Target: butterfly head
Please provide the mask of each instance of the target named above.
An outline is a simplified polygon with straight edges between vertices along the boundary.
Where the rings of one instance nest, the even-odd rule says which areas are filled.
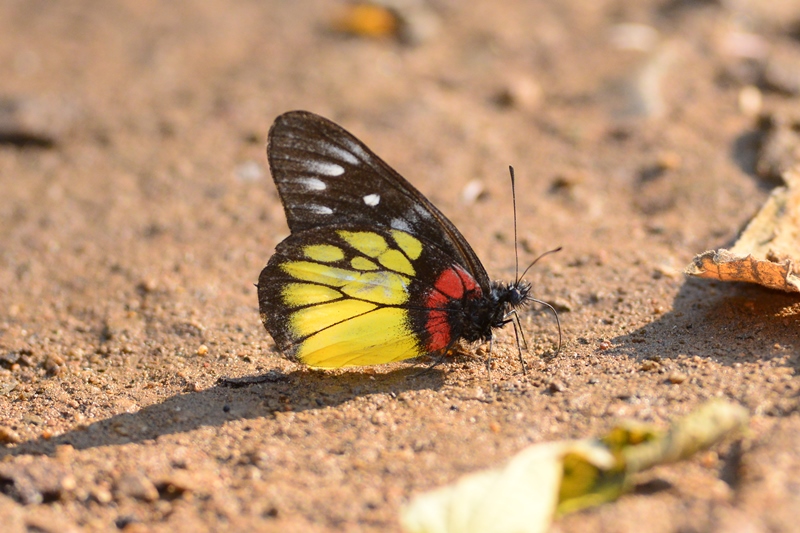
[[[530,294],[531,288],[531,284],[524,280],[519,280],[505,286],[504,288],[506,293],[505,296],[507,304],[512,308],[526,305],[532,300],[532,296]]]
[[[492,307],[496,310],[497,315],[497,319],[505,323],[506,314],[513,309],[527,305],[533,298],[530,294],[531,288],[531,284],[524,280],[518,280],[511,283],[500,282],[496,281],[492,283],[489,299],[492,303]]]
[[[522,279],[510,283],[505,283],[496,281],[492,283],[489,299],[490,305],[494,310],[493,319],[491,326],[492,329],[504,326],[512,320],[509,316],[512,314],[513,310],[519,307],[525,307],[531,303],[538,303],[548,308],[553,314],[556,320],[558,327],[559,336],[558,347],[556,353],[560,352],[562,340],[560,323],[556,309],[550,304],[531,295],[530,292],[532,287],[530,283]]]

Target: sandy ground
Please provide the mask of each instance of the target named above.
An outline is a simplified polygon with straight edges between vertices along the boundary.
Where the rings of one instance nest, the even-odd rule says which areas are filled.
[[[474,1],[401,2],[412,42],[342,36],[332,28],[343,4],[322,1],[62,2],[7,0],[0,3],[0,450],[0,518],[6,531],[399,531],[398,509],[411,495],[503,461],[531,443],[599,434],[623,417],[664,425],[712,397],[730,398],[751,410],[750,438],[643,476],[638,489],[617,502],[567,517],[555,524],[556,531],[792,531],[800,518],[800,299],[750,286],[686,280],[680,272],[697,252],[729,245],[775,184],[759,176],[759,114],[797,111],[800,88],[800,6],[791,1]],[[289,231],[265,162],[265,138],[273,118],[292,108],[324,114],[356,134],[438,205],[466,235],[493,278],[513,279],[514,254],[508,164],[517,168],[521,263],[559,245],[565,248],[530,270],[535,296],[558,307],[565,346],[550,359],[558,334],[551,315],[534,307],[523,313],[531,372],[522,376],[511,329],[498,333],[490,384],[481,360],[464,356],[419,376],[427,361],[328,372],[309,370],[280,357],[260,322],[254,284],[276,245]],[[261,377],[261,383],[230,386],[221,377]],[[484,358],[485,348],[472,346],[462,351]]]

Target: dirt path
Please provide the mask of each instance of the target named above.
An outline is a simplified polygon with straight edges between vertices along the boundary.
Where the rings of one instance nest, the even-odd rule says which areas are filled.
[[[728,245],[775,185],[756,176],[758,111],[798,109],[800,8],[790,1],[736,3],[663,1],[621,2],[473,2],[435,1],[418,11],[404,6],[416,44],[342,36],[332,30],[338,4],[327,2],[9,2],[0,4],[0,336],[0,521],[11,531],[398,531],[397,510],[411,495],[503,461],[530,443],[599,434],[623,416],[663,424],[711,397],[725,396],[751,409],[751,442],[721,448],[643,477],[640,489],[613,504],[567,517],[555,526],[562,531],[791,531],[800,517],[800,377],[800,299],[752,287],[686,280],[680,272],[697,252]],[[565,344],[559,356],[547,359],[558,336],[551,315],[537,308],[523,314],[531,373],[522,377],[510,328],[494,343],[493,396],[481,361],[465,356],[420,376],[418,363],[320,373],[280,359],[259,320],[254,283],[277,243],[289,233],[263,150],[271,120],[288,109],[307,109],[329,117],[357,135],[430,198],[466,235],[493,278],[513,279],[514,253],[507,165],[517,168],[521,263],[559,245],[565,247],[529,272],[535,295],[559,308]],[[237,387],[218,382],[219,377],[249,377],[263,382]]]

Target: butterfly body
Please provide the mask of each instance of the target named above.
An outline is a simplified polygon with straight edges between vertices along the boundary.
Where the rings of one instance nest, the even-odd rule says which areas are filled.
[[[473,250],[451,222],[417,190],[352,135],[326,119],[302,110],[279,115],[270,131],[267,151],[271,170],[283,204],[291,234],[281,242],[259,277],[258,290],[261,319],[283,354],[310,366],[330,368],[388,363],[431,353],[445,354],[460,338],[470,342],[491,340],[492,330],[509,323],[509,312],[530,302],[530,283],[520,280],[511,283],[491,282]]]

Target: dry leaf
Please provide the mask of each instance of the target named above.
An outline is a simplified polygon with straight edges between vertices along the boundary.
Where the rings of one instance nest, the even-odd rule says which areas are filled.
[[[428,41],[439,32],[440,24],[439,17],[433,8],[425,0],[356,0],[348,4],[330,23],[332,29],[337,32],[358,37],[378,39],[393,38],[406,45],[418,45]]]
[[[365,37],[379,37],[396,36],[399,30],[400,23],[396,15],[389,9],[384,6],[365,2],[349,5],[342,15],[332,22],[333,28],[337,31],[348,34]]]
[[[602,439],[587,439],[537,444],[523,450],[502,467],[466,475],[453,484],[417,496],[401,511],[401,523],[406,533],[536,533],[548,531],[553,517],[615,500],[631,486],[635,474],[654,465],[678,461],[709,447],[732,433],[742,430],[747,425],[748,412],[743,406],[720,400],[712,400],[677,422],[666,433],[648,425],[631,423],[618,426]]]
[[[406,533],[483,533],[491,531],[498,533],[543,533],[548,531],[556,510],[558,491],[562,475],[561,459],[565,452],[565,442],[554,442],[530,447],[516,455],[505,467],[474,473],[463,477],[453,484],[416,496],[401,513],[401,523]]]
[[[760,211],[750,223],[731,250],[724,249],[708,251],[697,256],[684,272],[688,275],[725,281],[739,281],[755,283],[771,288],[791,292],[800,292],[800,206],[800,165],[784,174],[785,187],[776,188]]]

